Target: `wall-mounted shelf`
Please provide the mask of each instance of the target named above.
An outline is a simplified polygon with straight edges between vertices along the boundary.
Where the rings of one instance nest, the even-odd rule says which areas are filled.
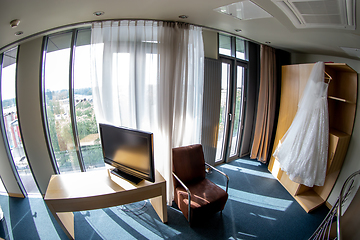
[[[353,102],[345,99],[332,96],[328,96],[328,99],[330,99],[334,100],[339,101],[350,104],[356,104],[356,102]]]
[[[311,188],[291,181],[286,173],[281,170],[279,163],[274,157],[271,157],[268,169],[278,180],[304,209],[306,212],[310,212],[325,202],[332,190],[340,171],[347,151],[354,123],[356,110],[357,94],[357,73],[351,68],[345,64],[341,63],[325,63],[325,72],[330,75],[331,79],[328,90],[329,128],[329,149],[327,167],[327,173],[324,186],[315,186]],[[290,126],[296,113],[298,104],[314,64],[302,64],[298,65],[290,65],[282,67],[282,71],[281,94],[279,116],[274,145],[273,152],[276,148],[279,141]]]

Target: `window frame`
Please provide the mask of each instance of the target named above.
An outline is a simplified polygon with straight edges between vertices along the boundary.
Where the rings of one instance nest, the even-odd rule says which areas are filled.
[[[79,167],[81,172],[87,172],[86,167],[84,161],[78,132],[77,127],[76,115],[74,90],[74,68],[75,60],[76,42],[78,33],[83,30],[89,29],[89,27],[82,28],[78,28],[55,33],[50,35],[44,36],[43,40],[42,53],[43,53],[41,58],[42,64],[41,66],[42,70],[41,82],[40,86],[42,109],[42,116],[46,142],[48,151],[51,157],[51,161],[56,174],[60,174],[62,173],[59,168],[55,154],[50,135],[50,130],[47,115],[46,93],[45,84],[45,73],[46,57],[49,40],[49,38],[53,36],[57,36],[65,34],[71,34],[70,50],[69,59],[69,69],[68,76],[69,82],[68,86],[69,108],[71,127],[72,136],[75,150]]]
[[[225,134],[222,144],[222,151],[220,159],[215,159],[215,163],[218,164],[231,161],[241,156],[240,155],[241,146],[243,139],[243,132],[245,115],[246,101],[248,74],[249,63],[248,58],[249,54],[248,53],[248,41],[244,40],[244,49],[245,59],[237,58],[236,55],[236,40],[241,38],[218,33],[218,59],[223,62],[230,63],[230,76],[229,87],[228,91],[232,91],[226,94],[230,96],[228,96],[227,100],[231,104],[227,107],[228,111],[227,112],[226,120],[227,129],[224,130]],[[234,129],[235,122],[233,122],[236,109],[236,97],[237,71],[237,67],[240,66],[244,68],[243,79],[241,107],[241,115],[239,120],[240,122],[238,133],[238,138],[236,146],[236,155],[230,156],[231,152],[232,136]],[[230,52],[231,56],[222,54],[220,52],[220,35],[230,37]],[[231,120],[229,120],[229,114],[231,114]]]
[[[6,130],[4,120],[4,113],[3,111],[2,96],[0,100],[1,115],[0,120],[1,136],[3,140],[6,153],[7,156],[13,173],[18,185],[21,192],[24,197],[27,197],[27,192],[18,172],[13,158],[6,133]],[[2,80],[3,82],[2,75],[4,59],[4,54],[8,51],[6,51],[0,54],[0,94],[2,91]],[[17,48],[16,67],[16,69],[18,65],[19,47],[15,47]],[[16,90],[16,78],[17,73],[15,73],[15,92]],[[21,127],[19,127],[20,134],[22,139],[21,128]],[[26,156],[28,156],[27,155],[25,147],[24,148],[24,152]],[[15,48],[11,48],[13,49],[7,50],[10,51]],[[7,191],[5,184],[4,186]],[[16,107],[17,109],[17,104]]]

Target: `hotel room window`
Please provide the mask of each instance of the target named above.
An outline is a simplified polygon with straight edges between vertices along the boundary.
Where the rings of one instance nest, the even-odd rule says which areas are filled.
[[[231,50],[231,38],[232,37],[220,34],[219,35],[219,54],[232,57]]]
[[[45,42],[45,48],[43,86],[44,112],[48,139],[52,154],[60,173],[68,172],[94,170],[105,167],[102,154],[97,124],[95,116],[93,103],[90,61],[90,50],[91,28],[85,28],[48,36]]]
[[[239,59],[244,60],[248,60],[246,59],[245,48],[245,42],[244,40],[239,38],[235,38],[236,48],[236,58]]]
[[[243,90],[247,68],[246,53],[246,41],[236,37],[219,34],[219,59],[222,63],[221,84],[221,96],[218,135],[216,154],[216,162],[218,163],[237,158],[239,154],[242,132],[243,107],[244,103]]]
[[[21,189],[23,186],[27,194],[39,194],[39,191],[34,180],[28,164],[27,158],[25,153],[19,128],[16,104],[16,69],[17,65],[16,62],[18,49],[14,48],[5,52],[3,55],[1,67],[1,98],[3,122],[3,126],[5,130],[8,147],[9,158],[13,161],[16,170],[20,179]]]
[[[105,166],[103,159],[98,130],[94,109],[92,94],[92,88],[90,64],[90,51],[91,29],[82,29],[77,32],[76,38],[74,60],[73,92],[77,131],[81,153],[86,170],[94,170]]]
[[[70,100],[69,96],[70,72],[70,59],[72,36],[72,32],[68,32],[47,37],[47,42],[45,51],[44,68],[43,91],[45,104],[44,108],[45,116],[45,120],[47,123],[48,140],[51,144],[52,151],[56,161],[58,169],[61,173],[68,172],[80,171],[79,163],[76,151],[74,138],[72,132],[72,121],[70,117]]]

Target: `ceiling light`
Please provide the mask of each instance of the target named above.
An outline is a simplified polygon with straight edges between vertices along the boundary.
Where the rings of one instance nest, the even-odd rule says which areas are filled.
[[[97,11],[92,14],[98,17],[101,16],[105,14],[103,11]]]
[[[17,36],[19,36],[23,34],[23,31],[19,31],[14,34]]]
[[[181,19],[185,19],[189,17],[186,15],[180,15],[179,18]]]
[[[271,15],[260,7],[251,1],[249,0],[241,0],[241,1],[224,6],[214,9],[214,11],[215,11],[226,14],[239,19],[242,20],[246,20],[262,18],[268,18],[273,16]]]
[[[19,25],[20,21],[19,19],[15,19],[10,22],[10,26],[13,28],[15,28]]]
[[[235,32],[241,32],[243,30],[239,29],[234,29]]]

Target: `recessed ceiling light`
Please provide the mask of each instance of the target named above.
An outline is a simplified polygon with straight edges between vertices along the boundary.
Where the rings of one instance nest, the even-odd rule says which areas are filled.
[[[15,28],[19,25],[20,21],[19,19],[15,19],[10,22],[10,26],[13,28]]]
[[[237,32],[241,32],[243,30],[239,29],[234,29],[236,33]]]
[[[105,14],[103,11],[97,11],[92,14],[98,17],[101,16]]]
[[[186,15],[180,15],[179,18],[181,19],[185,19],[189,17]]]
[[[17,36],[19,36],[23,34],[23,31],[19,31],[14,34]]]

